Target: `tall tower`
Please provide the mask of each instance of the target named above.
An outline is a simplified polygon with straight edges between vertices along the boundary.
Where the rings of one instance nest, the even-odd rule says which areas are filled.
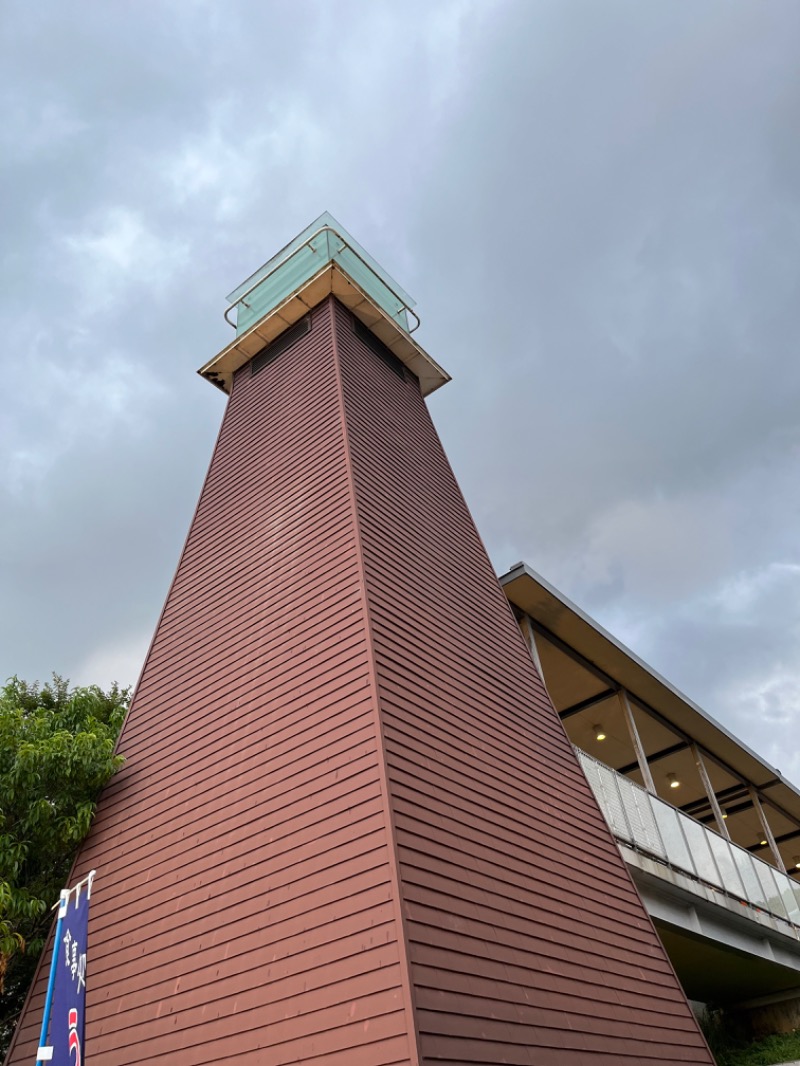
[[[105,1066],[248,1063],[341,1066],[496,1064],[712,1063],[704,1041],[547,696],[464,503],[427,411],[424,396],[448,378],[409,333],[411,301],[331,217],[325,214],[232,295],[238,309],[237,338],[200,372],[231,395],[206,482],[120,741],[127,764],[104,792],[74,875],[96,868],[90,933],[86,1044],[89,1062]],[[47,975],[40,972],[8,1062],[33,1063]]]

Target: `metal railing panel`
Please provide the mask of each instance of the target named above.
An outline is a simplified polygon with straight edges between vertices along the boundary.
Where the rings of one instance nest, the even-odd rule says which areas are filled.
[[[773,870],[774,875],[782,903],[786,910],[789,921],[796,925],[800,925],[800,901],[794,891],[795,885],[790,877],[781,871]]]
[[[663,800],[652,798],[651,802],[654,814],[665,849],[667,861],[676,868],[690,873],[697,877],[697,872],[693,863],[691,853],[682,829],[681,816],[675,808]]]
[[[725,886],[711,850],[709,839],[709,832],[704,826],[685,815],[681,815],[683,829],[689,845],[698,877],[702,880],[724,890]]]
[[[632,831],[634,843],[643,850],[666,860],[666,852],[659,833],[652,807],[650,794],[635,783],[620,775],[617,775],[620,795],[627,819]]]
[[[576,749],[581,764],[612,832],[619,840],[665,861],[672,867],[792,924],[800,935],[800,884],[671,805],[581,750]]]
[[[754,858],[747,850],[737,846],[733,846],[732,851],[745,891],[745,899],[755,905],[763,906],[761,884],[756,871]]]
[[[706,830],[708,842],[721,877],[723,886],[729,893],[742,899],[747,899],[745,888],[732,852],[732,847],[731,843],[712,831]]]
[[[620,797],[617,781],[618,775],[613,770],[582,752],[578,751],[579,760],[600,807],[613,834],[619,839],[630,843],[634,842],[632,832],[625,815],[625,811]]]
[[[788,915],[776,882],[775,873],[772,867],[756,858],[754,865],[761,884],[763,901],[758,904],[770,912],[788,920]]]

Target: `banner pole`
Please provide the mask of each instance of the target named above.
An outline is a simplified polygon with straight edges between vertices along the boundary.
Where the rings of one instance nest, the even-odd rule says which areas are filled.
[[[37,1055],[36,1066],[52,1058],[52,1048],[46,1046],[56,973],[56,969],[60,946],[60,934],[64,917],[67,909],[70,891],[62,889],[61,894],[51,962],[51,968],[49,978],[38,1050]]]

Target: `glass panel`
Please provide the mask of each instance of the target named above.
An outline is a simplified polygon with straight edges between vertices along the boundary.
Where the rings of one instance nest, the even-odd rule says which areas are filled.
[[[787,914],[776,885],[773,868],[766,863],[758,859],[754,859],[754,867],[761,883],[764,908],[774,914],[786,918]]]
[[[741,899],[745,898],[744,888],[731,852],[730,846],[727,841],[712,830],[707,830],[708,841],[718,869],[720,873],[725,890]]]
[[[408,329],[406,308],[414,306],[414,302],[380,266],[347,232],[329,213],[325,212],[227,297],[231,303],[237,303],[237,336],[242,333],[314,276],[327,263],[335,259],[356,284],[404,329]],[[335,233],[323,227],[332,227]]]
[[[330,258],[327,254],[327,234],[323,233],[314,239],[311,244],[296,251],[287,262],[278,268],[276,272],[256,287],[237,307],[237,335],[241,333],[288,297],[293,292],[313,276]]]
[[[658,799],[652,799],[652,809],[664,848],[667,861],[676,868],[694,875],[695,871],[687,844],[680,825],[680,817],[677,811],[667,803]]]
[[[367,295],[371,296],[375,302],[405,328],[407,328],[407,320],[403,304],[377,276],[348,248],[344,249],[334,257],[341,265],[345,271]]]
[[[762,893],[761,885],[754,867],[754,860],[751,854],[744,849],[733,844],[731,850],[745,889],[745,898],[752,904],[763,907],[765,902]]]
[[[630,826],[635,844],[642,849],[662,858],[666,858],[650,803],[650,798],[647,792],[625,777],[617,774],[617,781],[623,806]]]
[[[709,834],[704,827],[686,815],[681,815],[681,822],[692,856],[698,877],[712,885],[722,888],[723,884],[710,849],[708,840]]]

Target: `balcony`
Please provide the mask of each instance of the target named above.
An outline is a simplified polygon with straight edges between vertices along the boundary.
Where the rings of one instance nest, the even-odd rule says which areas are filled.
[[[633,862],[627,850],[651,860],[647,868],[674,883],[675,879],[668,871],[682,875],[681,887],[729,908],[732,902],[737,913],[800,942],[800,885],[791,878],[644,789],[576,747],[576,754],[607,822],[628,861]]]

